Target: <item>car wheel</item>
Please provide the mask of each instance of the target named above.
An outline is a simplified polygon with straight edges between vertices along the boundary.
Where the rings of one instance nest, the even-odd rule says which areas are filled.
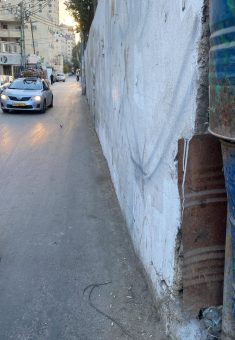
[[[65,82],[65,80],[62,81]]]
[[[49,107],[52,108],[53,106],[53,95],[52,98],[51,103]]]
[[[7,109],[3,109],[2,107],[2,112],[5,113],[9,113],[9,110]]]
[[[46,101],[44,101],[43,104],[43,106],[41,110],[41,113],[45,113],[46,111]]]

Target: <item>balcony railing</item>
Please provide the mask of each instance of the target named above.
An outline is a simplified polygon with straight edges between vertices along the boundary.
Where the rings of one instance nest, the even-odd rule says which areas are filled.
[[[20,29],[13,29],[9,28],[7,29],[0,28],[0,38],[19,38],[21,37],[21,33]]]
[[[0,40],[0,52],[3,53],[16,54],[20,53],[20,45],[15,43],[5,42],[1,42]]]
[[[7,22],[20,22],[20,7],[13,7],[5,4],[5,5],[1,3],[2,4],[2,8],[0,12],[0,21]]]

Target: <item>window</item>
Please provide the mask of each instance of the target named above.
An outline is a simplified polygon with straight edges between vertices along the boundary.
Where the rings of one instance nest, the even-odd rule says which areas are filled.
[[[9,65],[3,65],[3,74],[6,75],[11,75],[11,66]]]
[[[42,89],[42,85],[41,81],[40,81],[36,79],[29,79],[25,78],[27,79],[17,79],[13,81],[9,88],[14,89],[31,90],[40,90]]]
[[[21,74],[20,73],[20,67],[18,66],[13,66],[13,75]]]
[[[6,24],[2,24],[2,28],[4,29],[8,29],[8,25]]]

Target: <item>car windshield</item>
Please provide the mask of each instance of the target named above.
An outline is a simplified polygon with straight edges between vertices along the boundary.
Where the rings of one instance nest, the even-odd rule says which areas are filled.
[[[41,90],[42,88],[42,82],[37,79],[17,79],[12,82],[12,84],[8,87],[11,89],[32,90]]]

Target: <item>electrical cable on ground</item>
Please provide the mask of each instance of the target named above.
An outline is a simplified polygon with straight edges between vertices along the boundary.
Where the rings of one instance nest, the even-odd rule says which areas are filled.
[[[91,284],[86,287],[83,291],[83,296],[85,295],[86,291],[90,290],[88,297],[88,301],[90,306],[94,309],[100,314],[102,315],[120,328],[124,335],[128,336],[130,339],[135,340],[136,340],[121,324],[121,323],[101,310],[97,307],[96,307],[92,301],[92,295],[95,289],[100,287],[103,286],[111,284],[113,282],[104,282],[106,283],[101,283]]]

